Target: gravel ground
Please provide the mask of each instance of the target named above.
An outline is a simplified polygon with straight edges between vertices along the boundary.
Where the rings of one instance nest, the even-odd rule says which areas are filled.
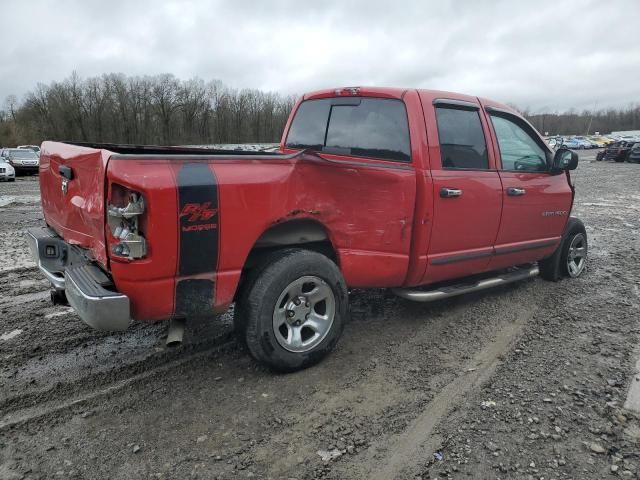
[[[277,375],[256,364],[232,338],[229,313],[212,322],[189,325],[184,345],[173,349],[164,348],[165,325],[136,323],[124,334],[97,333],[85,325],[66,307],[51,307],[46,284],[29,259],[22,231],[41,222],[36,178],[20,178],[13,184],[0,184],[0,242],[4,247],[0,271],[0,372],[0,479],[41,478],[185,478],[360,479],[364,478],[587,479],[640,477],[640,425],[635,414],[622,408],[634,370],[638,342],[640,303],[640,206],[639,165],[593,162],[594,152],[581,152],[583,160],[575,175],[578,191],[574,213],[586,222],[590,243],[589,269],[579,280],[549,283],[539,279],[433,304],[409,303],[380,291],[352,292],[352,318],[336,351],[322,364],[297,374]]]

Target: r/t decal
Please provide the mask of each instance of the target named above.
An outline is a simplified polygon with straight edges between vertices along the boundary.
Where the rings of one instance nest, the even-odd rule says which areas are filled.
[[[185,204],[180,213],[181,218],[186,216],[190,217],[185,220],[190,223],[200,221],[206,221],[210,219],[217,214],[218,209],[214,208],[210,208],[212,202],[206,202],[202,203],[189,203]]]

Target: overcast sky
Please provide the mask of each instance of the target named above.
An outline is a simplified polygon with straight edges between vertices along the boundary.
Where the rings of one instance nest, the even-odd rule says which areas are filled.
[[[285,93],[299,93],[324,87],[374,85],[443,89],[484,96],[537,111],[614,107],[640,103],[640,0],[431,1],[365,0],[220,1],[82,0],[0,0],[0,102],[9,94],[22,96],[39,82],[61,81],[75,70],[82,78],[116,71],[130,75],[172,73],[181,78],[219,79],[229,86],[255,88]]]

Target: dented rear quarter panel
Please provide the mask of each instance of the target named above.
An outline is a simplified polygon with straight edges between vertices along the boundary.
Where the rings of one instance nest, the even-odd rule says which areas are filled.
[[[347,284],[352,287],[379,287],[402,284],[408,270],[416,189],[415,172],[410,165],[367,164],[359,165],[304,154],[292,159],[226,159],[222,157],[179,159],[172,158],[142,159],[113,157],[108,168],[109,184],[115,182],[139,191],[145,198],[146,215],[142,230],[148,242],[148,253],[145,258],[131,262],[111,258],[111,271],[118,290],[131,297],[134,319],[158,319],[188,313],[181,304],[195,302],[195,310],[224,311],[233,300],[246,259],[260,236],[275,225],[298,219],[309,219],[322,225],[328,234]],[[180,181],[181,172],[196,168],[206,168],[214,182],[217,198],[216,213],[210,221],[216,230],[184,230],[181,223]],[[201,247],[185,250],[180,244],[208,234]],[[185,260],[197,266],[184,271]]]

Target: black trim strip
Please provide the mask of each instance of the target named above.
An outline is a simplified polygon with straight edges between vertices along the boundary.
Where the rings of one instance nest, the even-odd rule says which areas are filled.
[[[439,107],[449,107],[461,109],[472,110],[480,110],[480,105],[472,102],[459,100],[450,99],[442,98],[437,98],[432,101],[434,106]]]
[[[502,247],[495,247],[495,254],[500,255],[514,253],[522,251],[542,248],[554,245],[558,241],[554,240],[545,240],[534,244],[530,244],[522,246]]]
[[[476,259],[489,257],[494,255],[493,250],[485,252],[477,252],[465,254],[460,254],[443,257],[432,260],[431,263],[433,265],[443,265],[463,261]]]
[[[537,249],[554,245],[557,242],[554,240],[546,240],[536,243],[522,246],[504,247],[495,247],[492,251],[457,254],[450,255],[434,259],[430,261],[430,265],[444,265],[458,262],[483,258],[506,254],[515,253],[522,251]]]
[[[486,106],[485,107],[485,111],[490,112],[494,112],[506,114],[510,115],[514,115],[514,113],[510,111],[500,108],[488,105]]]
[[[251,154],[238,154],[237,151],[230,150],[225,153],[218,153],[212,154],[210,150],[202,154],[186,154],[172,153],[171,151],[161,152],[154,154],[122,154],[114,153],[109,159],[128,160],[160,160],[158,159],[177,160],[206,161],[225,160],[263,160],[267,161],[280,160],[290,160],[302,154],[306,150],[299,150],[290,154],[271,154],[267,152],[251,152]]]

